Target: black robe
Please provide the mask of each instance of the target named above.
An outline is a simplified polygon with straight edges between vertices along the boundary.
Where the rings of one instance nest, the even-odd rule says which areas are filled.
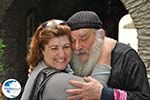
[[[143,62],[139,56],[138,56],[137,52],[130,47],[124,44],[118,43],[117,44],[113,51],[112,52],[112,57],[111,64],[112,68],[110,77],[108,83],[109,90],[108,88],[103,89],[106,91],[103,91],[101,100],[113,100],[114,98],[114,94],[113,89],[119,89],[123,90],[127,92],[127,100],[150,100],[150,89],[147,77],[147,74],[145,66]]]

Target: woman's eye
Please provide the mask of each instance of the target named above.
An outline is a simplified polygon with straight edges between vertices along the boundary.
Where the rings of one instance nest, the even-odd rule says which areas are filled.
[[[50,50],[57,50],[59,48],[50,48]]]

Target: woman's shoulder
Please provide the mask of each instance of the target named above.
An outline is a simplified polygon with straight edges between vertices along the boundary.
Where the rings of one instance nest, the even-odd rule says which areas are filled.
[[[69,85],[69,80],[73,79],[81,81],[82,81],[84,80],[80,77],[70,74],[62,72],[58,72],[60,73],[55,73],[46,83],[45,88],[43,92],[43,99],[46,100],[50,99],[51,100],[66,100],[68,95],[68,94],[65,93],[66,90],[70,88],[74,88],[70,83]]]
[[[84,81],[82,77],[77,76],[70,74],[62,72],[58,72],[60,73],[55,73],[47,82],[46,84],[49,88],[49,86],[52,87],[50,86],[54,87],[52,86],[57,87],[61,87],[62,85],[65,89],[66,87],[64,86],[70,86],[68,87],[72,86],[69,84],[69,80],[73,80]]]
[[[52,78],[51,79],[51,80],[58,81],[62,81],[63,82],[68,81],[74,79],[74,80],[78,80],[83,81],[83,78],[72,74],[69,74],[64,72],[60,72],[55,74],[54,74]]]

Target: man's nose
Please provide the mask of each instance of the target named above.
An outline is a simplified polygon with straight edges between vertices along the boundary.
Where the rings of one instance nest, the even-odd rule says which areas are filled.
[[[80,50],[81,48],[81,41],[77,40],[75,43],[75,50]]]

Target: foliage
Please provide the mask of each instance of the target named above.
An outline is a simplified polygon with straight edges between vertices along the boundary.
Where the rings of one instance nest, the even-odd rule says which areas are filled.
[[[0,74],[3,70],[2,58],[3,56],[4,50],[6,46],[3,42],[3,41],[4,40],[0,39]]]

